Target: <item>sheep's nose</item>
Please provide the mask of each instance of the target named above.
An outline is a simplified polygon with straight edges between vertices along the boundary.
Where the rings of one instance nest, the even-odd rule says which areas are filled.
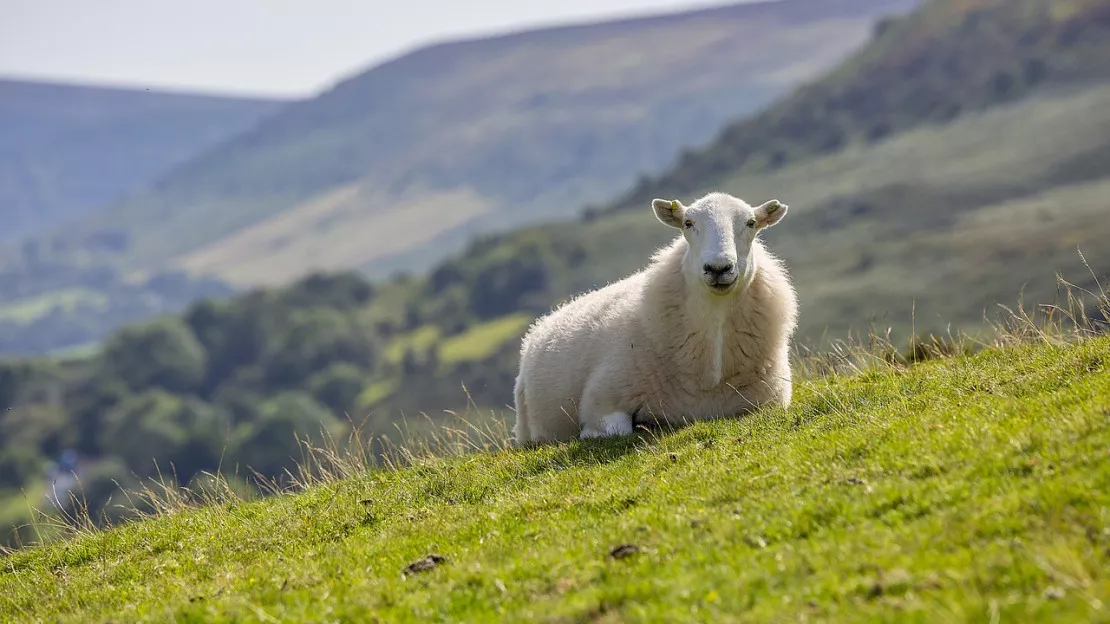
[[[706,273],[717,276],[723,275],[731,272],[736,268],[733,262],[715,262],[713,263],[708,263],[704,264],[703,268]]]

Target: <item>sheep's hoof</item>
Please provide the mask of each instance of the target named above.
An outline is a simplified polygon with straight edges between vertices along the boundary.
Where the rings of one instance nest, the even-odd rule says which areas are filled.
[[[583,429],[580,435],[581,439],[627,435],[633,433],[633,425],[632,418],[629,414],[622,412],[613,412],[603,417],[597,426],[590,425],[586,425]]]

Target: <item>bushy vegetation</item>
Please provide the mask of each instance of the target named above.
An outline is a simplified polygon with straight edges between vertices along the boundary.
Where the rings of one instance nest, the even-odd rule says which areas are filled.
[[[468,398],[459,383],[474,386],[476,401],[499,397],[514,374],[515,342],[533,316],[523,313],[482,321],[488,299],[469,301],[446,316],[438,309],[427,311],[409,306],[428,285],[398,283],[379,289],[355,273],[316,274],[282,290],[259,290],[232,300],[202,299],[180,315],[122,328],[90,356],[59,359],[17,359],[0,362],[0,438],[0,497],[8,511],[0,520],[7,528],[28,521],[30,509],[52,498],[69,505],[66,487],[56,492],[50,484],[75,469],[85,487],[85,503],[98,519],[105,510],[112,478],[127,483],[161,474],[187,484],[202,472],[224,466],[238,472],[243,484],[258,477],[280,478],[299,456],[296,436],[340,436],[353,424],[388,433],[400,412],[464,406]],[[21,509],[6,504],[23,490],[38,498]],[[11,544],[27,538],[29,526],[7,537]],[[67,453],[76,452],[76,462],[62,463]],[[430,318],[450,318],[450,323],[431,324]],[[419,339],[430,330],[435,341]]]

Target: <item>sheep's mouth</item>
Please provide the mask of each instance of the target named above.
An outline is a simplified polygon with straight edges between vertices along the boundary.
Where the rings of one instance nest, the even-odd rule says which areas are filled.
[[[718,294],[727,294],[733,289],[736,283],[736,280],[726,281],[713,281],[708,283],[708,286],[711,291]]]

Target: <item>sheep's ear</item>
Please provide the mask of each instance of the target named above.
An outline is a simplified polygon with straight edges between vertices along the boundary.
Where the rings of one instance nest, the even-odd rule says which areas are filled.
[[[684,219],[686,208],[680,201],[675,200],[653,199],[652,204],[653,210],[659,221],[671,227],[679,229],[683,229]]]
[[[755,209],[755,217],[757,229],[761,229],[772,226],[779,222],[785,216],[788,211],[788,206],[780,201],[773,199],[762,204]]]

